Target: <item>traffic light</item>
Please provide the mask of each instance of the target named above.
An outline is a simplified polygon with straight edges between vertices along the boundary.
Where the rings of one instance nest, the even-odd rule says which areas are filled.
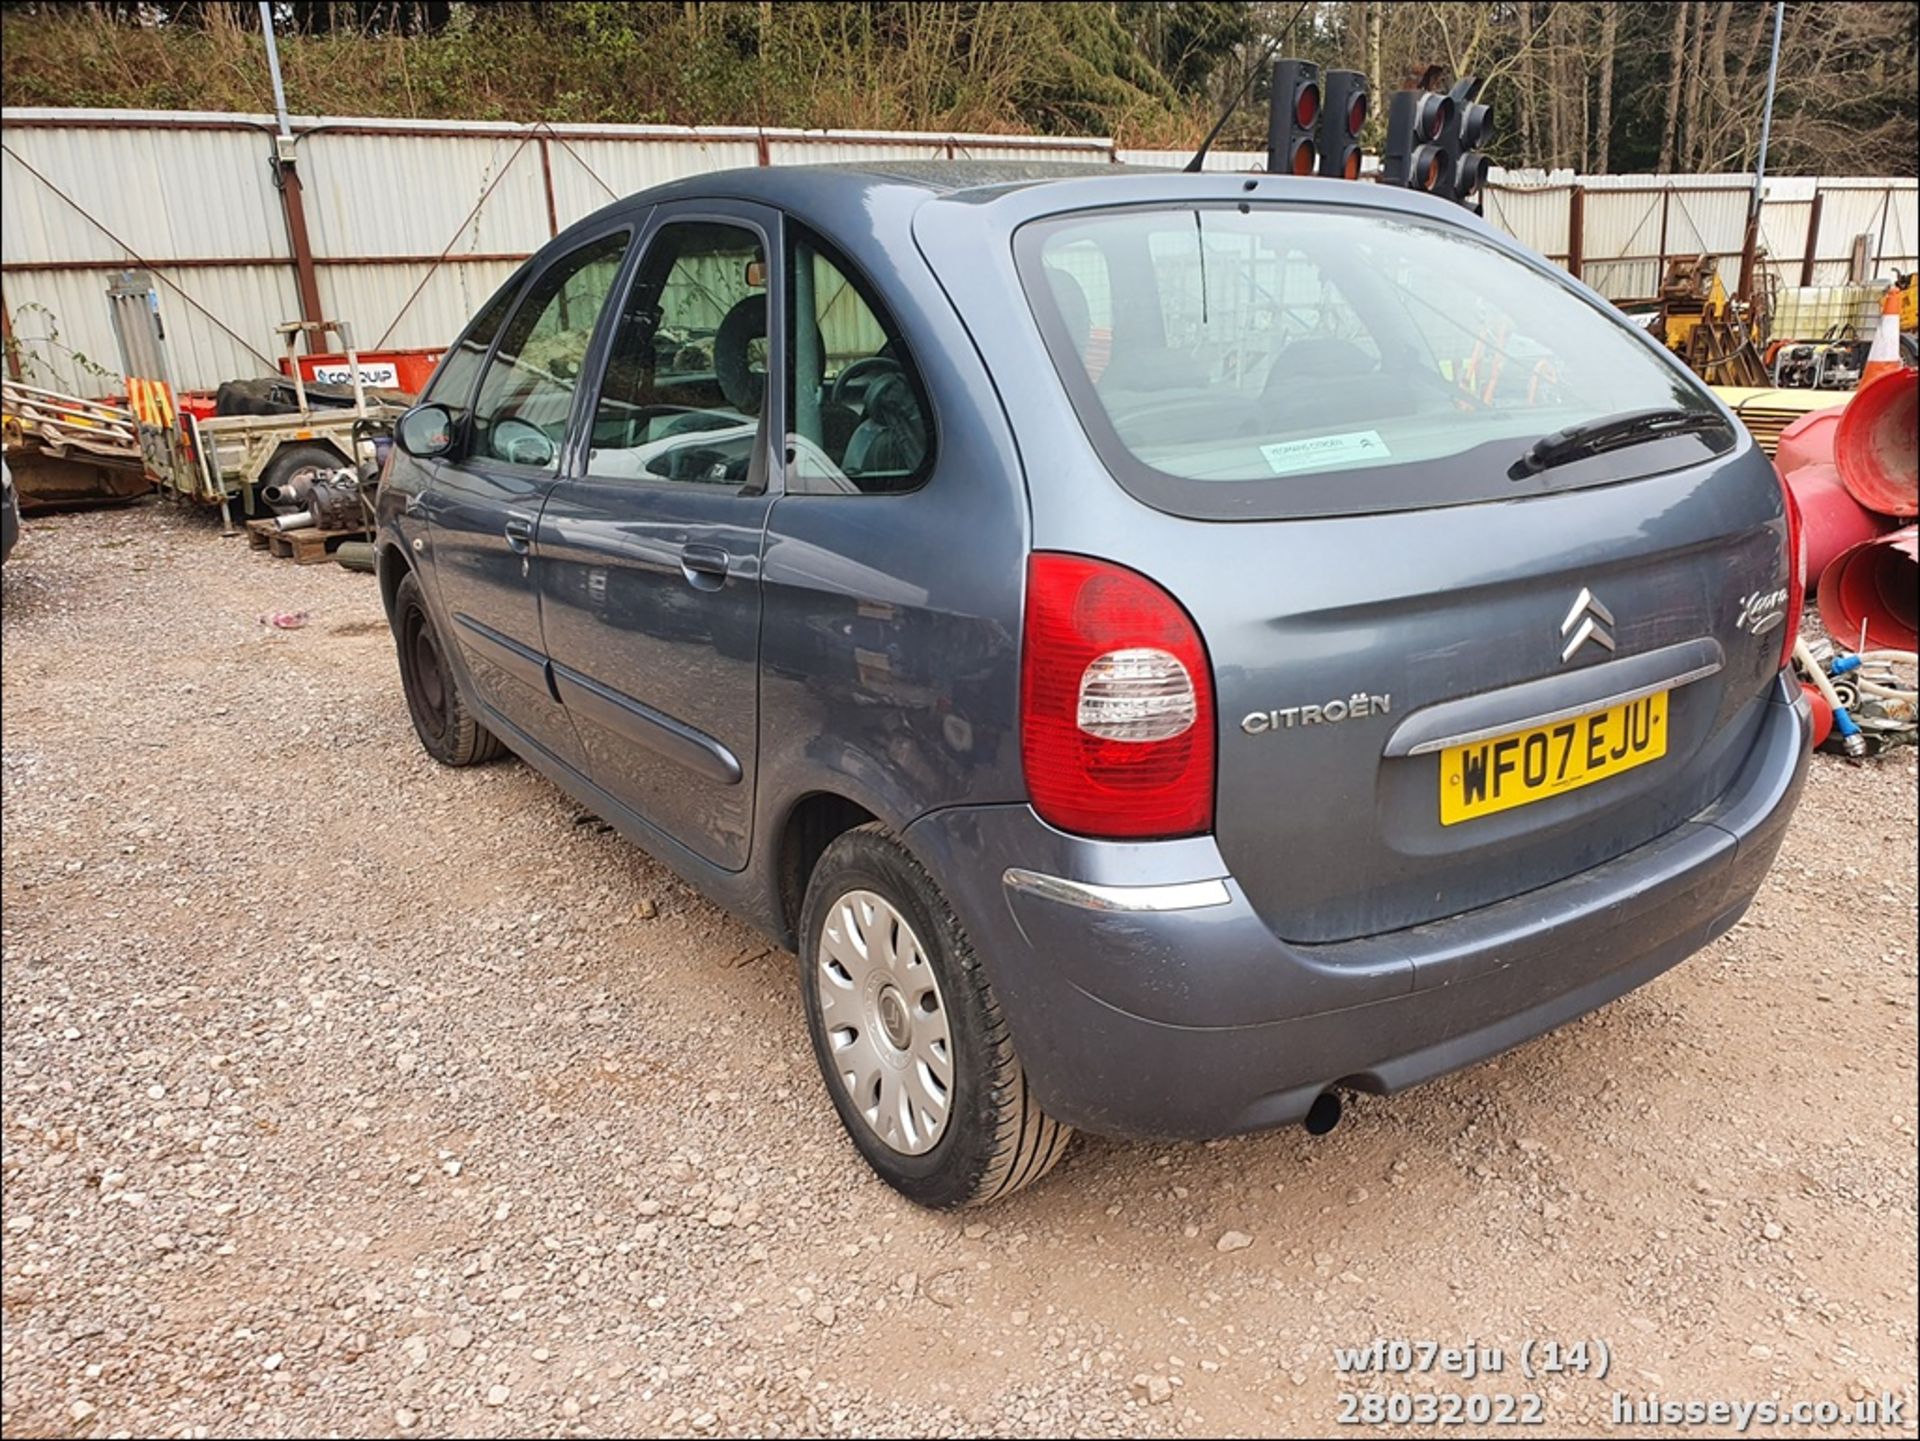
[[[1449,95],[1452,112],[1440,143],[1452,162],[1449,197],[1481,214],[1482,193],[1492,162],[1480,149],[1491,139],[1493,126],[1490,106],[1476,102],[1484,84],[1480,77],[1466,77],[1455,85]]]
[[[1267,169],[1271,173],[1306,176],[1315,173],[1317,166],[1316,137],[1321,108],[1320,72],[1318,66],[1308,61],[1285,59],[1274,62],[1270,98]]]
[[[1319,172],[1324,177],[1358,180],[1361,168],[1361,132],[1368,116],[1370,95],[1365,75],[1347,70],[1329,70],[1325,75],[1324,121]]]
[[[1413,189],[1449,199],[1454,178],[1453,159],[1443,143],[1454,119],[1454,101],[1448,96],[1421,90],[1400,90],[1393,93],[1389,108],[1386,146],[1379,179],[1384,183]]]

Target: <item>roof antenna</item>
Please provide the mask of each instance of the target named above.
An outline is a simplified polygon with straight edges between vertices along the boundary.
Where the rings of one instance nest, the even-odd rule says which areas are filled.
[[[1199,173],[1211,146],[1244,100],[1254,80],[1289,36],[1293,25],[1308,6],[1302,2],[1279,33],[1271,40],[1262,56],[1249,71],[1227,107],[1207,135],[1191,159],[1183,168],[1183,173]]]

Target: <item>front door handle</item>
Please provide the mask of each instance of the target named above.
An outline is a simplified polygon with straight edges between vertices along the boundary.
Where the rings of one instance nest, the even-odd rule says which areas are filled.
[[[533,529],[532,520],[518,516],[507,519],[504,526],[504,534],[509,548],[516,553],[524,555],[529,553],[532,545]]]
[[[722,547],[697,543],[684,545],[681,552],[681,566],[683,574],[688,583],[699,589],[714,590],[724,584],[728,573],[728,554]]]

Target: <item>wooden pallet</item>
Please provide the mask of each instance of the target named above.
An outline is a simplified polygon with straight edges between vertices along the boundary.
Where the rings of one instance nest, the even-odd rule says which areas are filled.
[[[363,528],[322,530],[310,527],[286,532],[279,531],[271,519],[248,521],[246,527],[250,547],[278,557],[291,559],[297,564],[318,564],[327,562],[343,542],[370,540],[370,532]]]

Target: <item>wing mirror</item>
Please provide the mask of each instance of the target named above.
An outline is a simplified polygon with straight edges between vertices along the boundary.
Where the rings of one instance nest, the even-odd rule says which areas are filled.
[[[404,452],[417,459],[433,459],[447,455],[453,447],[455,431],[453,417],[446,407],[435,404],[422,404],[414,407],[402,415],[395,428],[395,440]]]

